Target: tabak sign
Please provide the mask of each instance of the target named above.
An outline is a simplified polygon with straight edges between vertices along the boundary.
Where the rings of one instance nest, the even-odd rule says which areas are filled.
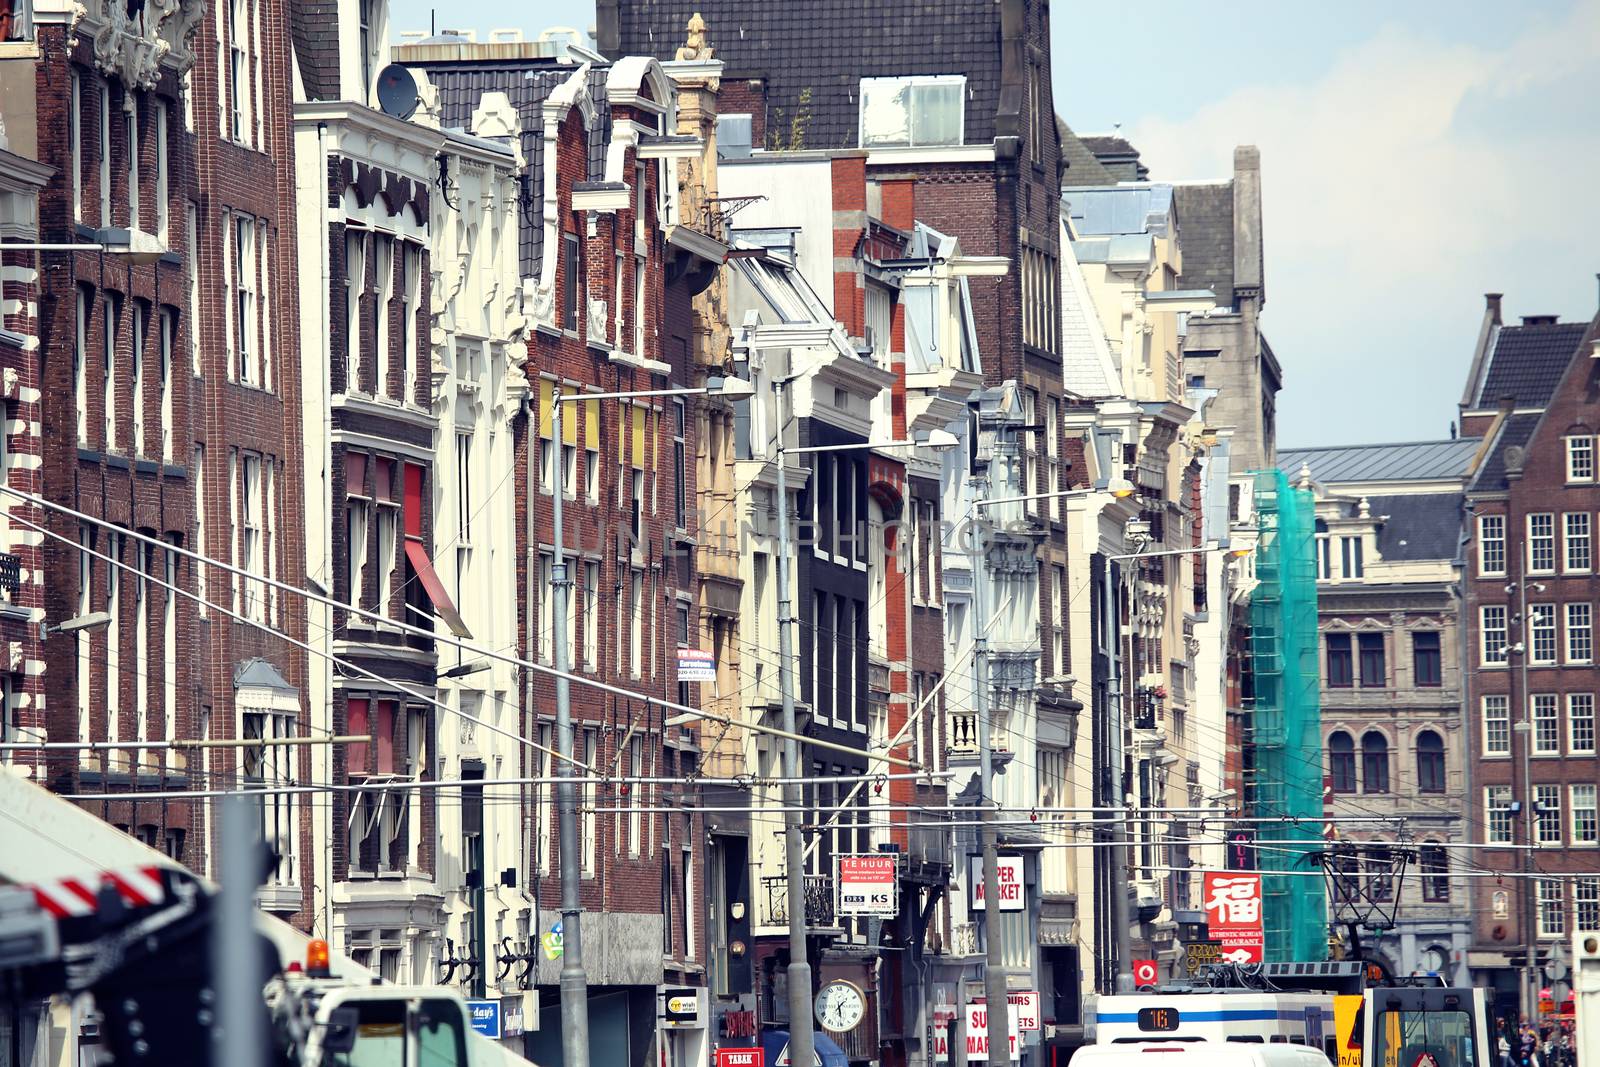
[[[1204,877],[1204,909],[1207,915],[1209,938],[1219,943],[1221,960],[1230,963],[1254,963],[1263,961],[1263,942],[1261,879],[1259,874],[1227,871],[1207,871]]]

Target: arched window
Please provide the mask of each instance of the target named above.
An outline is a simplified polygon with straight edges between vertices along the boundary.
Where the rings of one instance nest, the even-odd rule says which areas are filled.
[[[1423,899],[1430,902],[1448,902],[1450,895],[1448,858],[1445,849],[1435,842],[1429,842],[1422,845],[1419,851],[1419,865],[1421,870]]]
[[[1374,729],[1366,733],[1361,740],[1362,758],[1362,773],[1363,793],[1387,793],[1389,788],[1388,750],[1386,737]]]
[[[1353,738],[1345,731],[1336,731],[1330,737],[1328,743],[1332,789],[1334,793],[1353,793],[1357,791],[1356,764]]]
[[[1416,757],[1418,790],[1425,793],[1443,793],[1445,789],[1445,761],[1444,744],[1439,734],[1431,730],[1425,730],[1418,736]]]

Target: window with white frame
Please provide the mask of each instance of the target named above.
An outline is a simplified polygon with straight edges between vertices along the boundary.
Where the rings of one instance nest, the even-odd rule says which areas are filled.
[[[1484,788],[1486,819],[1486,842],[1490,844],[1512,844],[1513,816],[1511,808],[1512,800],[1512,790],[1510,785],[1491,785]]]
[[[1486,667],[1506,665],[1507,655],[1506,605],[1479,605],[1478,610],[1478,662]]]
[[[640,811],[641,799],[644,795],[644,783],[636,781],[628,787],[628,855],[637,856],[643,849],[644,845],[643,826],[639,823],[644,813]],[[635,779],[644,777],[644,746],[642,738],[634,737],[628,744],[628,774]]]
[[[414,781],[433,777],[428,741],[433,715],[432,707],[408,707],[405,713],[407,757],[405,769]],[[406,870],[420,871],[422,862],[422,789],[409,789],[404,792],[402,804],[403,822],[400,829],[405,836],[406,846]],[[477,717],[481,712],[482,694],[463,691],[463,710]]]
[[[1570,512],[1563,515],[1564,569],[1568,572],[1587,573],[1592,567],[1592,525],[1590,512]]]
[[[399,358],[402,403],[413,404],[417,402],[416,392],[417,342],[416,322],[420,292],[421,246],[413,242],[404,242],[401,247],[401,270]]]
[[[1537,933],[1540,938],[1556,938],[1564,935],[1566,931],[1563,892],[1563,881],[1553,878],[1541,878],[1536,881],[1537,891]]]
[[[599,561],[584,561],[583,566],[583,587],[581,591],[583,616],[583,664],[585,669],[591,672],[598,670],[598,632],[601,567]]]
[[[1526,564],[1530,573],[1553,573],[1555,569],[1555,530],[1553,513],[1534,513],[1527,516],[1526,521],[1528,543]]]
[[[162,549],[162,571],[167,584],[165,592],[161,599],[161,739],[168,742],[178,737],[178,554],[175,548]],[[161,755],[161,766],[168,768],[172,767],[172,749],[163,749]],[[171,539],[175,544],[178,537],[174,535]]]
[[[1570,791],[1572,814],[1572,842],[1577,845],[1594,844],[1600,841],[1600,811],[1597,811],[1597,788],[1594,783],[1572,784]]]
[[[630,619],[629,672],[631,677],[635,679],[642,677],[644,631],[646,627],[646,609],[644,588],[645,582],[643,571],[634,567],[631,571],[629,590]]]
[[[226,0],[230,98],[231,108],[231,140],[248,145],[251,141],[252,122],[250,105],[252,100],[251,69],[248,47],[248,38],[251,21],[252,0]]]
[[[1596,750],[1595,717],[1595,695],[1591,693],[1568,693],[1567,698],[1569,754],[1593,754]]]
[[[134,456],[145,456],[146,356],[145,348],[150,318],[150,308],[148,302],[136,299],[133,303],[133,316],[131,344],[131,364],[133,387],[130,404]]]
[[[1555,605],[1546,603],[1530,605],[1529,633],[1531,642],[1529,663],[1537,665],[1548,665],[1556,662],[1558,653],[1557,622]]]
[[[96,674],[91,659],[91,630],[83,629],[76,632],[78,736],[85,740],[91,739],[92,682]],[[78,576],[76,616],[83,617],[92,611],[98,528],[88,523],[80,523],[79,535]],[[83,763],[93,765],[97,760],[96,754],[89,749],[83,749],[80,755]]]
[[[1563,836],[1563,823],[1561,807],[1561,786],[1541,784],[1535,787],[1536,817],[1536,837],[1539,844],[1561,844]]]
[[[1484,746],[1484,755],[1511,755],[1511,739],[1509,699],[1506,694],[1487,694],[1482,697],[1482,707]]]
[[[583,812],[580,818],[581,856],[581,870],[583,878],[593,878],[596,873],[597,827],[597,816],[594,810],[597,794],[595,778],[599,754],[599,734],[596,728],[584,727],[581,732],[581,758],[585,766],[586,781],[583,787]]]
[[[547,783],[536,786],[537,797],[536,802],[536,867],[539,874],[547,875],[551,872],[552,840],[555,830],[554,808],[552,802],[553,787]],[[552,725],[548,723],[539,723],[537,730],[539,777],[549,780],[553,775],[555,739]]]
[[[80,446],[88,446],[87,366],[89,337],[94,298],[91,290],[81,284],[76,291],[76,324],[73,371],[73,382],[76,413],[77,439]]]
[[[1594,437],[1586,434],[1565,437],[1566,455],[1566,481],[1574,483],[1592,482],[1595,477]]]
[[[154,197],[155,221],[155,232],[163,244],[168,244],[170,227],[168,133],[168,107],[163,101],[156,100],[153,107],[153,129],[156,167]]]
[[[254,366],[255,338],[256,232],[255,219],[240,215],[234,217],[235,239],[233,244],[234,260],[234,317],[236,366],[230,369],[231,376],[242,382],[257,384]]]
[[[1066,650],[1066,606],[1067,588],[1065,567],[1055,566],[1053,570],[1054,577],[1052,611],[1053,667],[1055,676],[1060,677],[1067,675]]]
[[[297,746],[280,744],[245,745],[241,752],[241,768],[244,787],[262,791],[254,794],[260,815],[263,840],[276,856],[277,861],[266,877],[269,885],[298,887],[298,837],[294,794],[286,791],[265,791],[270,787],[286,787],[295,784]],[[238,698],[241,709],[241,738],[248,741],[279,741],[297,737],[297,709],[292,707],[293,697],[270,690],[241,690]]]
[[[1560,723],[1558,695],[1547,694],[1533,694],[1530,698],[1533,723],[1533,754],[1538,755],[1555,755],[1560,753]]]
[[[149,741],[149,685],[151,678],[144,668],[150,663],[149,648],[149,582],[152,559],[151,545],[143,540],[135,542],[133,586],[134,600],[134,661],[138,666],[134,673],[134,694],[135,740]],[[134,763],[141,771],[154,762],[148,758],[148,752],[135,752]]]
[[[345,232],[346,354],[346,393],[362,392],[361,375],[362,330],[363,320],[361,311],[365,288],[365,263],[368,240],[367,232],[349,227]]]
[[[126,192],[129,208],[129,229],[140,230],[142,221],[140,197],[141,187],[139,161],[139,102],[136,93],[125,97],[126,105],[124,112],[124,160],[126,168]]]
[[[98,113],[99,123],[98,166],[100,211],[100,228],[106,228],[112,226],[112,177],[111,154],[111,97],[108,82],[102,77],[98,84]]]
[[[72,218],[74,222],[83,222],[83,211],[82,196],[83,192],[82,113],[82,84],[78,73],[75,69],[70,73],[68,129],[71,181],[71,196]]]
[[[115,293],[103,293],[102,298],[102,359],[103,447],[106,452],[117,451],[117,399],[118,392],[116,350],[116,342],[120,327],[121,301]]]
[[[205,557],[207,550],[207,538],[206,525],[207,517],[205,488],[206,482],[205,459],[205,447],[197,443],[193,448],[192,465],[194,484],[195,530],[195,549],[198,555]],[[209,612],[207,592],[207,564],[197,562],[194,566],[196,592],[199,598],[196,606],[197,614],[202,618],[207,617]]]
[[[1585,877],[1573,879],[1574,907],[1574,922],[1577,930],[1593,930],[1600,926],[1600,878]]]
[[[913,147],[959,145],[963,143],[964,109],[966,93],[965,75],[922,76],[862,78],[860,82],[859,147]]]
[[[263,525],[262,552],[265,578],[270,581],[263,583],[263,595],[266,607],[266,616],[269,622],[278,623],[278,589],[270,583],[278,579],[276,544],[278,505],[276,478],[276,461],[272,456],[264,459],[261,509]]]
[[[201,327],[201,308],[199,270],[200,228],[198,206],[192,201],[186,203],[185,212],[186,239],[185,260],[189,297],[187,319],[191,372],[194,377],[202,376],[201,347],[200,343]]]
[[[673,463],[675,528],[687,529],[688,515],[686,468],[686,411],[683,399],[674,399],[670,414],[673,437]]]
[[[1340,539],[1341,559],[1341,578],[1346,579],[1358,579],[1364,577],[1364,542],[1361,536],[1344,536]]]
[[[1568,664],[1586,664],[1592,661],[1593,652],[1592,613],[1592,605],[1588,602],[1577,602],[1564,605],[1565,613],[1565,659]]]
[[[240,519],[240,565],[250,575],[265,576],[263,553],[262,484],[261,457],[247,453],[242,455],[238,508]],[[265,619],[264,586],[257,578],[246,579],[244,590],[244,613],[247,618],[258,621]]]
[[[1031,429],[1027,435],[1023,455],[1023,479],[1021,493],[1027,497],[1039,492],[1038,474],[1039,434]],[[1038,406],[1038,393],[1036,389],[1023,389],[1023,425],[1035,426]],[[1025,501],[1024,506],[1029,515],[1038,516],[1041,502],[1036,498]]]
[[[111,617],[107,630],[107,651],[105,664],[106,684],[106,712],[107,720],[106,741],[120,740],[120,723],[122,603],[121,590],[123,575],[122,563],[125,557],[126,534],[115,530],[108,535],[106,554],[109,558],[106,568],[106,612]]]
[[[1496,514],[1477,516],[1478,544],[1478,576],[1504,576],[1506,572],[1506,533],[1505,516]]]
[[[173,366],[177,327],[177,311],[170,307],[163,307],[160,312],[158,341],[159,345],[159,405],[161,446],[160,453],[163,463],[171,464],[174,458],[173,449],[172,405],[173,399]]]
[[[1054,397],[1047,397],[1045,403],[1045,442],[1046,475],[1045,491],[1054,493],[1060,491],[1060,401]],[[1062,500],[1058,496],[1049,498],[1048,508],[1051,521],[1061,521]]]
[[[1505,665],[1508,661],[1508,629],[1507,610],[1504,605],[1480,605],[1480,663],[1484,666]]]
[[[272,289],[270,276],[272,243],[265,222],[260,227],[257,245],[260,271],[258,304],[260,324],[260,340],[253,368],[255,376],[252,383],[269,390],[273,387],[272,360],[272,311],[271,301]]]
[[[348,585],[348,603],[359,609],[364,606],[365,578],[368,542],[372,505],[366,485],[367,454],[346,451],[344,456],[346,480],[346,574]]]
[[[540,662],[547,664],[553,662],[553,622],[554,610],[553,555],[547,551],[541,551],[538,556],[539,622],[539,638],[538,645]]]
[[[414,624],[416,620],[407,613],[403,596],[396,604],[396,587],[401,534],[401,499],[394,489],[395,463],[393,459],[379,457],[375,461],[374,500],[376,524],[377,612],[385,616]]]

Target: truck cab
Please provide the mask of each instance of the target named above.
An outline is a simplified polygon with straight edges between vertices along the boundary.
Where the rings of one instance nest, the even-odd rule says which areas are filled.
[[[1365,991],[1361,1025],[1362,1047],[1361,1063],[1366,1067],[1496,1067],[1499,1058],[1490,1031],[1490,1006],[1485,989],[1399,986],[1373,988]]]

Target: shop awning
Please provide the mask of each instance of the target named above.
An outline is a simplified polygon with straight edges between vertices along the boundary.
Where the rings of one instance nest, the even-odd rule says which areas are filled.
[[[761,1044],[765,1054],[766,1063],[775,1067],[800,1067],[791,1062],[789,1055],[789,1032],[785,1030],[765,1030],[761,1036]],[[813,1035],[815,1058],[814,1067],[849,1067],[849,1059],[840,1046],[824,1032],[819,1029]]]
[[[444,620],[454,635],[469,640],[472,636],[446,591],[422,542],[409,537],[404,541],[407,558],[434,607],[438,616]]]

